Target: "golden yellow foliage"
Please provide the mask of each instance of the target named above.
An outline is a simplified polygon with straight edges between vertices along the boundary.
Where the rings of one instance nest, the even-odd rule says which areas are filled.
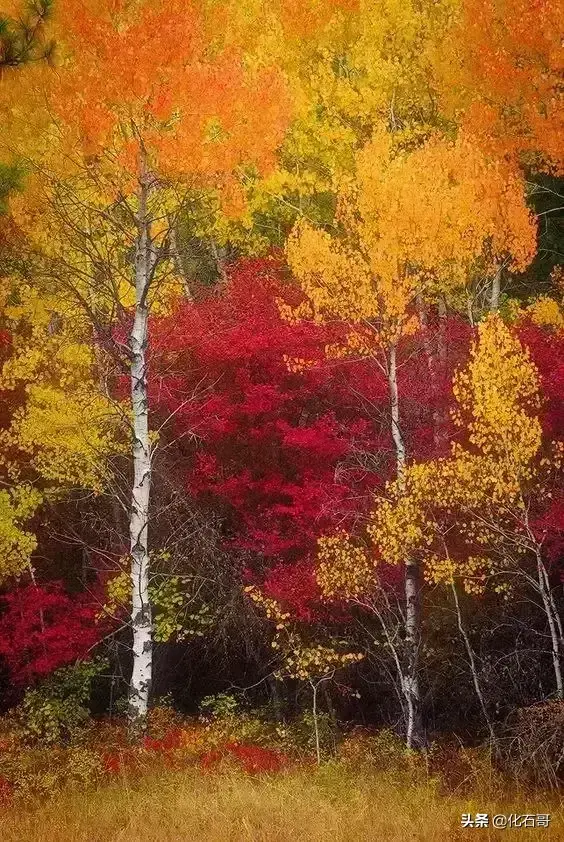
[[[316,570],[316,580],[324,597],[328,599],[344,599],[348,600],[357,598],[367,591],[367,583],[374,577],[375,562],[369,558],[364,549],[354,544],[346,533],[342,532],[336,535],[323,537],[318,540],[318,548]]]
[[[457,401],[456,422],[465,426],[469,433],[467,445],[454,444],[451,456],[407,465],[399,478],[388,484],[385,496],[378,498],[367,530],[383,562],[398,565],[413,556],[424,561],[424,576],[430,583],[452,582],[455,576],[462,578],[467,593],[480,593],[491,575],[504,566],[503,558],[495,550],[505,532],[520,530],[519,521],[524,518],[524,493],[538,481],[541,435],[538,375],[528,353],[498,315],[491,315],[480,324],[467,366],[456,375],[454,388]],[[326,599],[356,599],[372,590],[376,582],[376,565],[365,550],[355,544],[347,534],[340,534],[319,539],[316,577]],[[456,522],[457,554],[450,556],[443,526],[451,527]],[[526,551],[526,543],[516,540],[512,546],[513,559]],[[559,459],[557,448],[549,463]],[[497,579],[496,590],[504,588]]]
[[[461,136],[454,142],[435,136],[413,153],[394,153],[390,136],[381,130],[357,156],[357,181],[344,187],[338,196],[337,221],[343,234],[330,234],[301,219],[296,225],[286,245],[287,260],[309,299],[316,319],[338,317],[356,324],[376,323],[381,341],[393,343],[416,329],[417,323],[410,308],[418,294],[433,299],[438,293],[454,295],[469,282],[479,265],[481,271],[492,272],[509,255],[514,269],[526,268],[535,250],[535,225],[525,203],[519,179],[499,163],[489,161],[468,141]]]
[[[275,600],[265,596],[256,586],[246,586],[245,591],[255,604],[262,608],[267,618],[275,623],[275,635],[271,645],[273,649],[278,650],[283,657],[283,664],[276,673],[278,677],[289,677],[305,681],[317,679],[329,673],[362,659],[365,655],[355,652],[339,652],[334,647],[317,644],[306,644],[299,634],[291,625],[291,615],[283,610]]]
[[[525,309],[524,314],[528,315],[533,322],[539,326],[551,328],[557,331],[564,331],[564,314],[562,306],[557,300],[545,295],[541,295],[534,299],[529,306]]]
[[[131,602],[132,586],[130,573],[124,570],[111,578],[106,584],[106,589],[107,601],[103,606],[98,617],[100,620],[105,616],[117,616],[119,612],[125,608],[129,608]]]
[[[23,385],[25,392],[25,403],[13,413],[11,427],[1,435],[5,451],[15,453],[18,457],[10,462],[9,469],[13,476],[18,475],[18,462],[23,461],[37,472],[44,482],[51,483],[60,488],[76,487],[102,491],[108,478],[108,459],[125,448],[125,409],[101,390],[99,381],[101,360],[90,343],[91,329],[80,309],[64,298],[25,284],[16,287],[19,303],[5,307],[4,314],[12,331],[14,346],[12,355],[3,366],[0,381],[3,390],[12,390]]]
[[[462,577],[467,592],[479,592],[485,585],[487,576],[504,563],[499,553],[490,554],[508,534],[520,532],[525,521],[524,493],[537,479],[542,430],[537,414],[540,406],[538,376],[526,350],[497,315],[492,315],[479,325],[478,338],[472,349],[468,366],[456,375],[454,389],[458,405],[455,415],[456,423],[465,427],[469,433],[467,445],[455,444],[450,457],[407,466],[401,481],[389,484],[386,499],[379,500],[368,531],[385,560],[396,564],[414,554],[425,561],[425,577],[432,582],[450,582],[455,575]],[[454,515],[459,538],[457,558],[450,557],[442,525],[451,522]],[[513,557],[526,551],[526,543],[517,541],[512,544]],[[476,546],[484,548],[481,555],[471,549]]]
[[[456,3],[451,0],[422,5],[411,0],[361,0],[335,12],[335,3],[319,2],[315,30],[296,44],[274,4],[271,14],[279,22],[264,26],[269,35],[264,41],[264,52],[275,56],[286,72],[294,99],[294,119],[282,147],[279,165],[272,175],[254,186],[250,201],[254,210],[260,213],[271,212],[286,220],[291,202],[304,210],[315,205],[315,198],[334,191],[341,176],[354,173],[354,154],[378,126],[388,125],[402,145],[419,144],[436,122],[433,75],[434,49],[441,43]],[[305,12],[300,3],[294,14],[298,17]]]
[[[0,582],[11,576],[16,576],[28,567],[31,554],[36,549],[37,543],[34,535],[25,529],[26,522],[34,513],[40,504],[42,499],[38,491],[27,485],[20,485],[10,490],[0,489]]]
[[[484,455],[499,463],[506,461],[513,466],[518,475],[528,466],[540,447],[542,431],[537,414],[540,407],[538,373],[527,352],[498,316],[492,314],[478,328],[478,343],[474,345],[468,367],[456,375],[454,382],[454,394],[459,405],[454,420],[460,426],[464,424],[469,433],[469,440]]]

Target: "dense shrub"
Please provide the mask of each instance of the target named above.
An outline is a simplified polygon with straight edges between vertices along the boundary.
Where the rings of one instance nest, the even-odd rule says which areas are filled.
[[[508,722],[500,741],[500,751],[506,771],[519,779],[545,787],[558,788],[564,781],[564,700],[547,702],[519,709],[514,713]]]

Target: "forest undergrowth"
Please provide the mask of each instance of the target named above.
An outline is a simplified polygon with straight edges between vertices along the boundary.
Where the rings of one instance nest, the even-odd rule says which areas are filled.
[[[224,698],[221,707],[189,720],[166,706],[152,709],[147,735],[139,742],[129,741],[125,720],[89,722],[50,742],[48,737],[31,739],[29,731],[4,717],[0,747],[0,838],[7,841],[54,842],[138,841],[151,842],[273,840],[385,840],[396,841],[482,838],[496,841],[515,828],[493,828],[493,816],[549,816],[548,826],[522,827],[520,839],[559,840],[564,832],[564,803],[557,787],[547,788],[550,777],[545,767],[536,769],[544,784],[541,788],[530,775],[514,776],[518,765],[501,745],[470,748],[454,742],[433,743],[423,752],[410,751],[393,731],[353,728],[344,734],[322,713],[317,721],[304,715],[284,724],[268,719],[262,711],[231,712]],[[464,827],[464,823],[486,813],[489,826]]]

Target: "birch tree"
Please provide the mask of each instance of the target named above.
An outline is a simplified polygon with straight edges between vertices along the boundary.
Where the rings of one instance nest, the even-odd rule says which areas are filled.
[[[548,627],[556,696],[562,699],[564,643],[561,620],[550,583],[544,546],[549,530],[542,514],[562,469],[562,444],[544,442],[539,416],[540,402],[538,375],[529,355],[496,314],[482,322],[468,365],[455,376],[456,422],[467,432],[467,441],[453,446],[451,456],[408,467],[403,484],[390,487],[390,497],[375,510],[371,532],[383,553],[399,561],[406,549],[419,558],[429,582],[448,584],[456,595],[456,580],[461,581],[467,593],[479,595],[489,588],[504,594],[521,582],[536,593]],[[484,710],[475,664],[471,663],[477,695]],[[464,639],[471,662],[468,640]]]
[[[396,466],[396,483],[400,497],[409,456],[402,423],[400,378],[401,356],[406,339],[418,332],[417,301],[436,302],[439,296],[454,296],[464,289],[476,265],[495,267],[508,256],[516,268],[526,266],[534,254],[534,223],[525,205],[521,184],[500,165],[488,160],[462,135],[455,143],[435,136],[412,154],[393,149],[390,136],[380,131],[357,156],[356,179],[339,195],[336,223],[342,234],[331,235],[300,220],[287,245],[288,261],[311,302],[311,316],[318,320],[338,317],[349,321],[351,328],[347,349],[336,352],[368,354],[387,376],[389,395],[389,421]],[[407,714],[406,733],[408,746],[420,747],[424,742],[419,674],[421,639],[421,575],[417,557],[408,552],[404,553],[404,640],[401,682]]]
[[[97,346],[111,354],[129,379],[132,477],[128,508],[132,598],[131,619],[133,665],[128,704],[132,726],[142,725],[149,703],[152,674],[152,623],[149,597],[151,474],[157,440],[150,432],[148,383],[150,315],[181,294],[186,281],[175,270],[174,230],[181,215],[188,216],[203,194],[217,192],[225,213],[235,213],[241,204],[238,175],[246,165],[259,171],[269,165],[286,125],[288,105],[283,78],[264,59],[218,37],[214,31],[215,14],[230,15],[229,3],[209,9],[206,3],[167,2],[141,3],[69,0],[57,9],[53,25],[59,46],[59,67],[51,74],[36,66],[30,79],[4,95],[2,105],[11,129],[11,142],[3,138],[4,151],[25,161],[29,174],[26,192],[13,203],[13,214],[32,236],[39,276],[55,287],[66,319],[81,318],[93,325]],[[260,113],[260,125],[249,116]]]

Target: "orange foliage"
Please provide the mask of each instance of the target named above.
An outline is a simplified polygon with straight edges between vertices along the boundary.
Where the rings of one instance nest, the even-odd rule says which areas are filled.
[[[461,16],[455,27],[451,49],[440,58],[444,87],[444,99],[452,111],[462,110],[465,125],[490,148],[513,157],[524,153],[534,156],[537,167],[564,172],[564,102],[561,73],[564,69],[564,5],[550,0],[463,0]]]
[[[86,157],[104,154],[130,171],[137,160],[139,145],[143,146],[152,169],[167,177],[191,177],[220,180],[244,163],[262,170],[270,166],[289,119],[290,104],[282,74],[264,62],[251,69],[243,50],[235,45],[220,50],[208,32],[205,3],[195,0],[68,0],[57,5],[52,26],[58,47],[57,69],[37,68],[18,86],[4,86],[3,96],[6,113],[22,115],[21,103],[25,101],[25,118],[46,104],[48,113],[74,156],[78,147]],[[255,116],[260,114],[260,128]]]

